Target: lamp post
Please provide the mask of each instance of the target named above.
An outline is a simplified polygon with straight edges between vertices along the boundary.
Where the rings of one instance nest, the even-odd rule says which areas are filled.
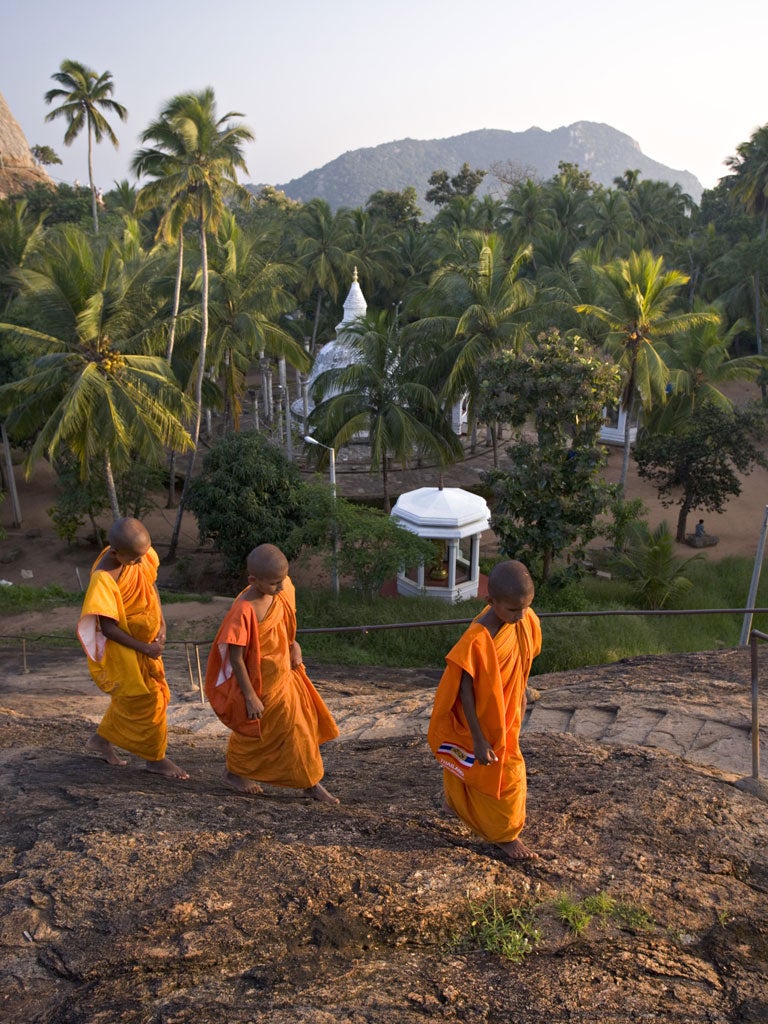
[[[324,448],[330,453],[330,481],[334,510],[333,536],[332,581],[333,596],[338,597],[340,591],[338,565],[339,538],[335,519],[336,489],[335,449],[319,441],[310,435],[305,435],[303,439],[306,443]]]

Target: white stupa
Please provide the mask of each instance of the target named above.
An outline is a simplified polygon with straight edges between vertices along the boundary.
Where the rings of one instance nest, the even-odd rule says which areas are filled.
[[[335,338],[322,347],[317,356],[304,387],[306,395],[306,407],[304,397],[295,401],[291,407],[293,415],[298,419],[304,419],[314,408],[313,387],[319,375],[329,370],[349,366],[355,359],[356,354],[351,345],[346,328],[367,312],[367,304],[358,281],[358,272],[355,266],[351,286],[343,307],[342,319],[335,329]]]

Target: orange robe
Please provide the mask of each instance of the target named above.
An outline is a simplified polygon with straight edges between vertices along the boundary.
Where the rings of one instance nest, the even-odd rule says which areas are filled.
[[[99,688],[110,694],[110,705],[97,731],[100,736],[117,746],[149,761],[161,760],[165,755],[167,744],[166,711],[170,696],[161,659],[148,657],[105,637],[99,627],[99,615],[115,620],[123,631],[148,644],[158,635],[162,621],[160,600],[155,585],[159,558],[151,547],[138,564],[124,565],[118,581],[107,571],[95,569],[104,552],[95,563],[77,627],[77,634],[85,650],[91,675]]]
[[[328,709],[301,666],[293,669],[290,662],[290,647],[296,636],[295,591],[290,579],[286,578],[263,620],[258,622],[252,603],[241,595],[236,598],[220,627],[209,655],[206,674],[206,689],[231,683],[236,688],[228,653],[229,644],[244,648],[244,658],[253,687],[265,706],[260,723],[260,736],[236,731],[237,725],[233,723],[227,750],[227,770],[239,776],[274,785],[297,788],[311,788],[322,779],[324,772],[319,746],[339,735],[338,729]]]
[[[538,616],[528,608],[519,623],[502,625],[494,638],[478,621],[474,621],[446,657],[447,665],[437,689],[428,732],[428,742],[443,770],[444,790],[448,804],[473,831],[492,843],[510,843],[518,837],[525,823],[526,789],[525,765],[519,745],[523,699],[532,661],[541,650],[541,632]],[[477,717],[484,734],[499,760],[486,766],[475,763],[472,738],[460,699],[460,683],[464,670],[472,677]]]

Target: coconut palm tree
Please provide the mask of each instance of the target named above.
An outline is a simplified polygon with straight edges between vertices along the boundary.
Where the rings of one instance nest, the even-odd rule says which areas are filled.
[[[440,465],[449,464],[462,454],[461,443],[452,431],[438,399],[431,387],[419,380],[421,365],[419,347],[410,343],[399,327],[397,317],[389,313],[370,313],[351,326],[345,326],[345,340],[355,355],[348,366],[328,370],[318,376],[312,393],[317,403],[310,417],[310,426],[317,441],[336,450],[359,434],[367,435],[370,451],[371,471],[381,470],[385,511],[391,511],[388,476],[390,456],[404,463],[417,452],[425,452],[437,458]]]
[[[139,151],[134,157],[133,167],[137,174],[154,178],[142,188],[142,206],[163,205],[166,211],[163,218],[164,229],[174,238],[181,239],[184,222],[191,218],[196,224],[200,249],[201,281],[200,336],[194,391],[195,412],[191,433],[193,443],[168,554],[169,559],[175,558],[186,496],[193,473],[203,411],[203,393],[209,320],[209,274],[207,248],[208,233],[216,230],[225,211],[225,201],[229,198],[248,201],[250,195],[237,181],[237,170],[247,171],[242,147],[254,137],[250,128],[231,120],[243,116],[235,111],[217,116],[214,90],[208,88],[200,92],[180,94],[169,101],[158,118],[141,134],[141,142],[153,144]]]
[[[333,213],[328,203],[321,199],[313,199],[304,206],[293,222],[297,236],[296,258],[304,273],[303,296],[308,299],[314,294],[316,299],[310,350],[313,354],[316,347],[323,300],[328,296],[334,303],[338,299],[342,283],[351,277],[354,259],[350,254],[352,246],[352,225],[350,211],[342,209]]]
[[[289,288],[299,276],[295,267],[268,259],[260,250],[258,237],[239,228],[232,213],[225,213],[211,257],[210,333],[208,366],[210,374],[222,387],[228,424],[238,430],[245,375],[259,354],[284,358],[290,365],[305,373],[312,362],[303,346],[280,323],[280,317],[295,308],[295,300]],[[199,276],[193,287],[199,286]]]
[[[734,338],[742,332],[746,325],[744,321],[738,321],[724,334],[719,319],[698,325],[658,343],[657,349],[669,369],[672,394],[659,416],[646,421],[646,426],[653,431],[669,432],[686,419],[705,402],[720,408],[730,410],[734,404],[716,385],[738,380],[757,381],[761,372],[768,370],[768,357],[753,355],[731,358],[729,348]]]
[[[598,319],[607,329],[605,343],[624,372],[624,384],[621,403],[626,412],[623,459],[619,487],[624,487],[628,470],[631,436],[630,431],[637,398],[645,410],[651,410],[656,402],[663,403],[666,399],[666,388],[670,373],[655,344],[661,339],[701,324],[718,321],[718,314],[711,311],[677,313],[672,311],[680,290],[688,281],[687,275],[675,270],[665,270],[662,257],[656,257],[647,249],[623,259],[616,260],[599,269],[605,290],[602,304],[577,304],[576,312]]]
[[[15,271],[26,265],[31,255],[41,247],[43,241],[45,213],[40,214],[36,217],[30,214],[26,199],[0,203],[0,312],[2,312],[18,291],[18,283],[13,276]]]
[[[755,131],[748,141],[737,146],[737,155],[726,159],[726,164],[735,172],[736,180],[731,193],[750,215],[760,219],[760,237],[765,238],[768,225],[768,124]],[[760,270],[757,265],[754,270],[754,284],[753,288],[756,349],[759,356],[763,352],[762,295]],[[763,385],[763,398],[767,393]]]
[[[105,137],[117,148],[118,140],[103,111],[117,115],[122,122],[127,118],[127,109],[111,98],[114,86],[111,72],[107,71],[100,74],[77,61],[63,60],[59,71],[51,76],[61,87],[49,90],[45,95],[45,102],[49,104],[59,100],[64,101],[46,115],[46,122],[62,117],[68,121],[63,143],[68,146],[86,129],[88,145],[88,169],[91,194],[94,232],[98,234],[98,203],[93,171],[93,142],[100,143]]]
[[[444,258],[425,293],[418,298],[422,317],[407,328],[417,338],[438,346],[430,365],[434,379],[442,383],[445,398],[450,404],[468,394],[470,420],[474,419],[474,408],[479,389],[478,370],[483,361],[499,350],[519,347],[528,334],[535,292],[532,282],[520,277],[520,271],[530,256],[530,248],[521,248],[509,258],[499,234],[468,232],[460,235],[455,251]]]
[[[618,190],[602,190],[591,197],[587,207],[589,212],[586,227],[589,242],[593,245],[600,244],[606,259],[622,255],[627,248],[626,243],[633,226],[632,214],[625,191]]]
[[[30,265],[15,272],[20,291],[18,318],[7,317],[0,330],[34,356],[30,375],[0,387],[0,416],[5,415],[8,430],[17,437],[33,440],[26,460],[27,470],[43,455],[52,459],[68,449],[77,459],[84,479],[98,461],[105,475],[113,516],[121,515],[113,475],[136,459],[159,466],[166,444],[184,451],[192,442],[181,420],[192,411],[164,358],[149,354],[159,330],[153,315],[153,260],[143,255],[131,261],[124,260],[118,242],[91,240],[81,229],[68,225]]]

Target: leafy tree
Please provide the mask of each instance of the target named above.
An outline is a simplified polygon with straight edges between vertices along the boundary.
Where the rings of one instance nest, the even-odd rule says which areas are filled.
[[[338,568],[341,575],[351,577],[366,601],[372,601],[386,580],[394,576],[403,565],[414,565],[427,561],[434,556],[433,543],[418,536],[394,522],[388,514],[372,507],[356,505],[343,499],[337,499],[335,513],[340,539],[338,551]]]
[[[678,313],[671,311],[680,289],[688,281],[687,276],[676,270],[665,271],[662,257],[656,258],[648,249],[608,264],[599,270],[606,290],[602,304],[579,304],[576,311],[596,319],[607,328],[606,345],[615,353],[623,372],[624,382],[621,404],[626,411],[626,421],[622,467],[619,485],[623,490],[628,472],[630,448],[630,434],[636,398],[640,399],[643,409],[650,411],[656,402],[664,403],[669,371],[655,346],[658,340],[698,325],[717,320],[717,314],[712,312]]]
[[[106,137],[117,149],[118,140],[103,111],[117,115],[122,122],[127,118],[127,109],[111,98],[114,86],[111,72],[107,71],[100,74],[81,63],[70,60],[63,60],[59,71],[51,76],[61,87],[49,90],[45,95],[47,105],[59,100],[64,101],[46,116],[46,122],[62,117],[68,122],[63,142],[69,147],[85,128],[87,134],[88,152],[88,169],[91,194],[91,204],[94,232],[98,233],[98,203],[93,171],[93,142],[100,143]]]
[[[47,166],[54,165],[61,165],[62,161],[56,153],[50,146],[44,145],[35,145],[31,147],[31,152],[35,161],[39,164]]]
[[[598,518],[605,512],[613,490],[600,473],[605,463],[605,449],[598,443],[605,405],[616,399],[620,386],[618,368],[600,358],[579,338],[562,338],[553,330],[539,339],[535,350],[522,354],[502,353],[483,366],[480,410],[485,421],[508,423],[516,429],[507,451],[511,466],[505,470],[494,469],[483,475],[494,491],[492,525],[504,554],[524,560],[543,583],[551,579],[556,559],[568,550],[578,563],[586,545],[598,534]],[[536,430],[536,439],[532,441],[524,429],[529,422]]]
[[[608,506],[609,520],[602,528],[601,532],[610,542],[615,552],[625,552],[629,535],[638,522],[644,522],[647,509],[642,499],[626,499],[618,492],[612,496]]]
[[[15,343],[23,344],[34,359],[29,375],[0,387],[0,416],[5,416],[9,432],[21,439],[34,439],[27,457],[27,468],[44,455],[53,459],[67,449],[78,459],[82,477],[87,478],[96,459],[102,463],[114,518],[122,514],[112,471],[125,471],[136,457],[152,466],[160,463],[166,444],[183,451],[191,442],[181,420],[190,410],[165,359],[147,354],[158,326],[153,317],[154,300],[151,285],[154,262],[143,255],[127,261],[114,240],[91,238],[77,228],[67,225],[36,259],[35,263],[16,272],[21,294],[0,327]]]
[[[405,461],[417,450],[430,453],[442,464],[455,460],[461,452],[460,442],[452,432],[440,403],[430,387],[418,379],[421,366],[419,348],[409,342],[397,323],[397,318],[384,313],[371,313],[345,329],[345,336],[354,355],[349,365],[328,370],[319,375],[313,388],[317,403],[309,419],[317,440],[336,449],[349,442],[357,434],[368,435],[372,471],[381,471],[386,512],[390,510],[388,477],[390,456]]]
[[[469,164],[465,162],[457,173],[451,177],[446,170],[435,170],[428,179],[429,188],[425,195],[426,201],[438,206],[442,206],[450,202],[456,196],[467,197],[473,196],[487,172],[479,169],[472,170]]]
[[[88,192],[63,183],[53,187],[46,184],[39,183],[25,190],[23,199],[27,202],[29,214],[34,217],[44,217],[46,227],[61,223],[76,223],[85,226],[92,222]]]
[[[93,466],[89,476],[83,479],[76,459],[68,452],[64,451],[54,462],[57,478],[57,497],[55,503],[47,511],[54,525],[57,535],[71,545],[87,519],[90,523],[94,542],[101,545],[105,542],[106,530],[98,524],[97,517],[111,506],[105,477],[98,466]],[[141,520],[154,505],[150,495],[162,486],[162,470],[135,460],[116,482],[119,506],[127,514]]]
[[[741,494],[741,485],[738,474],[749,474],[757,465],[768,466],[765,450],[766,411],[761,408],[753,407],[727,409],[708,402],[693,409],[690,417],[673,432],[663,434],[642,432],[633,450],[640,476],[654,484],[664,507],[679,505],[676,535],[677,542],[685,541],[687,515],[696,509],[717,513],[722,512],[729,498]]]
[[[645,607],[652,609],[661,609],[672,603],[691,589],[692,584],[686,573],[689,566],[703,557],[699,554],[686,559],[675,556],[674,540],[665,521],[651,531],[645,523],[635,524],[626,552],[618,556],[612,563],[618,575],[628,581],[632,587],[635,598]]]
[[[387,190],[378,190],[372,194],[366,202],[365,209],[374,220],[384,223],[392,227],[414,226],[421,220],[422,212],[417,204],[417,195],[415,187],[409,186],[401,191]]]
[[[54,463],[57,475],[57,497],[53,505],[47,509],[57,535],[69,545],[73,544],[79,531],[83,526],[87,518],[90,523],[94,540],[102,545],[106,536],[104,529],[97,524],[97,517],[110,505],[103,474],[93,472],[83,480],[78,461],[65,451]]]
[[[234,576],[243,573],[248,553],[260,543],[272,543],[281,548],[289,559],[297,556],[301,541],[300,530],[310,519],[313,502],[309,500],[309,492],[297,467],[258,433],[250,431],[227,435],[215,444],[205,456],[200,475],[191,483],[187,506],[197,519],[201,543],[213,541],[216,549],[222,553],[226,570]]]
[[[302,205],[301,201],[292,199],[283,191],[278,189],[271,185],[263,185],[258,191],[253,194],[253,202],[256,207],[271,208],[285,213],[295,212],[301,209]]]

